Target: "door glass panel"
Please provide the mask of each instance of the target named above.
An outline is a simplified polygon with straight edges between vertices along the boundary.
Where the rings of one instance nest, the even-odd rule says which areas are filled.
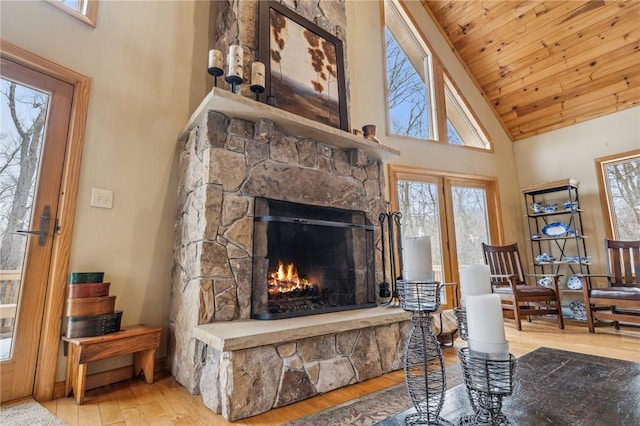
[[[28,230],[37,228],[37,224],[32,225],[32,209],[39,168],[50,95],[2,78],[0,82],[0,106],[1,110],[0,133],[0,360],[11,358],[17,320],[16,315],[20,301],[23,271],[27,244],[30,240],[25,233],[17,234],[16,230]],[[32,243],[38,244],[38,236],[31,238]]]
[[[438,188],[437,184],[433,183],[402,180],[397,180],[397,187],[399,210],[402,214],[401,223],[402,238],[429,236],[431,240],[431,249],[432,267],[434,271],[436,281],[444,282],[442,263],[442,259]],[[443,292],[442,304],[447,303]]]
[[[458,263],[459,267],[467,265],[484,263],[481,243],[490,243],[489,223],[487,211],[486,191],[480,188],[457,186],[452,186],[451,191],[456,241]]]

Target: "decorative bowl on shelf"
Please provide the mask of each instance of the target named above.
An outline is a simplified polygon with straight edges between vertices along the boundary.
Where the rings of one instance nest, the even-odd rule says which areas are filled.
[[[568,278],[566,285],[567,284],[568,289],[573,290],[578,290],[582,289],[582,282],[580,278],[576,275],[573,275]]]
[[[547,253],[542,253],[535,258],[538,263],[547,263],[555,261],[556,259],[555,257]]]
[[[550,277],[543,277],[537,281],[538,284],[544,287],[549,287],[547,288],[553,287],[553,279]]]
[[[549,237],[559,237],[565,235],[571,229],[567,223],[559,222],[553,222],[555,223],[550,223],[544,226],[542,230],[543,234]]]
[[[541,235],[536,233],[531,235],[531,239],[540,239],[541,237]]]
[[[576,201],[570,202],[572,201],[568,201],[564,203],[563,206],[565,210],[574,210],[578,208],[578,202]]]
[[[558,205],[557,203],[553,204],[549,204],[544,207],[544,212],[548,213],[557,211]]]

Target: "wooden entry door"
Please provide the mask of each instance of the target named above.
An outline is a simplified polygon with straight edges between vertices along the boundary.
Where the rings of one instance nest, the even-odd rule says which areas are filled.
[[[32,395],[50,267],[52,258],[54,236],[57,230],[57,217],[68,137],[70,117],[74,87],[69,84],[2,57],[0,87],[2,94],[2,132],[4,136],[0,142],[0,187],[4,192],[0,200],[0,270],[13,272],[12,280],[2,281],[3,304],[11,306],[14,318],[3,318],[5,328],[2,338],[0,398],[4,401]]]

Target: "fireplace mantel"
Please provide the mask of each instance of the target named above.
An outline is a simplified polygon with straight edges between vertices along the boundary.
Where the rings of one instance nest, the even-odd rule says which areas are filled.
[[[266,119],[271,121],[282,130],[295,135],[308,138],[341,148],[352,149],[362,149],[368,156],[384,161],[388,161],[399,156],[399,151],[384,145],[356,136],[344,131],[285,111],[219,88],[213,88],[191,116],[187,124],[179,136],[178,140],[184,140],[192,128],[198,125],[205,113],[211,110],[219,112],[231,118],[236,118],[255,122],[261,119]]]

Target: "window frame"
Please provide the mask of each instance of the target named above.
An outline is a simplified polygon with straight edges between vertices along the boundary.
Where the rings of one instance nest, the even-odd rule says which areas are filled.
[[[48,3],[65,13],[87,25],[93,28],[96,27],[98,8],[98,0],[78,0],[78,3],[82,6],[78,9],[75,9],[63,3],[62,0],[44,0]]]
[[[619,239],[616,223],[616,219],[612,204],[609,182],[607,176],[607,167],[613,164],[636,160],[640,160],[640,149],[610,155],[594,159],[598,184],[600,200],[607,238],[615,240]]]
[[[386,135],[390,137],[419,141],[424,141],[442,144],[455,147],[493,153],[494,147],[492,139],[447,71],[413,17],[408,11],[406,6],[402,1],[394,0],[385,0],[381,2],[382,16],[382,24],[383,40],[385,40],[385,33],[387,26],[387,13],[393,13],[399,19],[405,20],[400,24],[410,33],[410,37],[416,41],[425,53],[431,69],[427,73],[430,78],[427,93],[431,95],[430,103],[431,123],[430,133],[431,138],[425,139],[418,137],[391,133],[389,98],[387,77],[386,44],[384,47],[385,53],[384,67],[385,81],[385,95]],[[475,139],[484,142],[485,147],[465,144],[461,145],[449,143],[447,128],[446,98],[445,87],[448,83],[452,90],[452,94],[464,116],[464,121],[472,128],[471,132],[479,135]],[[396,42],[401,43],[396,37]]]

